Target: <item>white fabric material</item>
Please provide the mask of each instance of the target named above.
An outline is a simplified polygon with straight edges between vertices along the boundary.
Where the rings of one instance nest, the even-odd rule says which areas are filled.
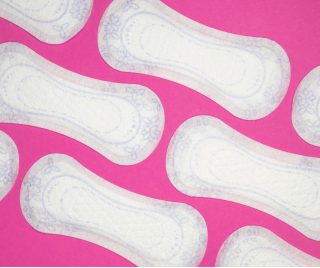
[[[86,23],[90,15],[92,7],[93,0],[0,0],[0,16],[19,26],[33,35],[41,41],[51,44],[60,44],[65,42],[77,34],[83,27]]]
[[[15,182],[16,178],[18,174],[19,164],[19,156],[17,148],[13,140],[4,132],[0,131],[0,201],[6,196],[13,186]]]
[[[288,58],[284,50],[276,43],[268,39],[245,37],[222,32],[199,24],[177,13],[157,0],[114,0],[105,12],[101,20],[98,36],[99,49],[104,60],[114,68],[123,71],[150,74],[168,79],[190,87],[211,98],[237,117],[251,120],[261,118],[269,114],[279,105],[287,90],[290,77],[290,66]]]
[[[185,204],[162,201],[138,195],[111,184],[86,169],[73,159],[65,155],[53,154],[44,157],[37,161],[27,173],[22,184],[20,199],[23,213],[28,222],[38,231],[46,233],[60,234],[79,238],[93,242],[112,250],[138,265],[149,266],[191,266],[199,264],[205,252],[207,241],[207,230],[205,222],[201,215],[193,208]]]
[[[13,42],[0,45],[0,100],[1,104],[0,111],[0,122],[21,123],[40,127],[55,131],[74,138],[98,151],[113,162],[124,165],[129,165],[137,163],[145,159],[156,147],[161,137],[164,125],[164,114],[160,99],[149,89],[139,85],[119,84],[96,80],[72,73],[45,60],[25,46]]]
[[[286,222],[310,238],[320,241],[320,197],[319,193],[320,183],[320,161],[316,158],[310,158],[280,151],[258,143],[242,135],[215,118],[208,116],[198,116],[188,120],[181,125],[175,133],[170,142],[167,153],[167,173],[173,185],[179,190],[187,195],[205,197],[219,198],[236,202],[256,208],[272,215]]]
[[[307,142],[311,144],[316,146],[320,146],[320,110],[319,112],[320,104],[320,65],[308,73],[303,79],[300,83],[297,89],[293,100],[292,119],[293,125],[299,136]]]
[[[300,266],[306,267],[311,266],[320,267],[320,260],[317,259],[299,250],[286,242],[267,229],[256,226],[248,226],[239,229],[230,235],[224,243],[219,252],[216,262],[216,266],[221,267],[302,267]]]

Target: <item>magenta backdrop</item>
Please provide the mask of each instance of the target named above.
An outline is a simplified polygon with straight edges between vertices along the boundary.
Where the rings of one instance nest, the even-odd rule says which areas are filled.
[[[320,64],[320,2],[316,0],[270,0],[266,1],[248,0],[161,0],[167,5],[186,16],[198,22],[223,31],[243,35],[269,38],[280,44],[288,54],[291,64],[291,80],[288,92],[279,107],[267,117],[256,121],[245,121],[237,118],[208,98],[184,86],[159,78],[138,74],[120,72],[109,67],[100,56],[97,45],[97,31],[101,16],[112,0],[95,0],[90,19],[83,29],[72,39],[61,45],[49,45],[41,42],[25,31],[4,19],[0,19],[0,43],[11,41],[18,42],[26,45],[45,58],[71,71],[97,79],[116,82],[141,84],[148,87],[158,95],[162,102],[165,112],[165,128],[161,141],[153,153],[142,163],[132,166],[120,166],[112,163],[101,155],[83,144],[60,134],[34,127],[1,123],[0,128],[14,140],[19,150],[20,162],[19,174],[14,186],[7,196],[0,202],[0,266],[133,266],[133,264],[115,253],[94,244],[74,238],[40,233],[32,228],[23,217],[20,207],[19,196],[22,179],[33,163],[43,156],[52,153],[66,154],[74,158],[87,168],[101,177],[118,186],[142,195],[164,200],[182,202],[192,206],[200,212],[206,221],[209,235],[206,253],[200,266],[214,266],[218,251],[225,239],[235,230],[246,225],[258,225],[267,228],[292,245],[313,256],[320,258],[320,243],[307,238],[295,229],[274,217],[249,207],[227,201],[205,198],[195,198],[184,195],[174,188],[167,177],[165,165],[165,157],[168,144],[175,130],[188,118],[198,115],[209,115],[217,117],[236,130],[253,139],[264,144],[288,152],[320,158],[320,149],[305,142],[296,134],[291,121],[291,111],[293,95],[301,79],[312,69]]]

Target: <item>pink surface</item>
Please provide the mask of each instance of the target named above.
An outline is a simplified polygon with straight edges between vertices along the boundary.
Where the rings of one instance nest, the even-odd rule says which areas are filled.
[[[161,141],[151,156],[141,163],[133,166],[117,166],[98,153],[76,141],[57,133],[33,127],[0,123],[0,129],[12,138],[18,147],[20,158],[20,166],[18,178],[12,190],[0,203],[0,266],[134,266],[130,262],[108,250],[85,241],[63,236],[44,234],[33,229],[26,221],[21,212],[19,201],[20,186],[24,176],[33,163],[43,156],[50,153],[64,153],[74,158],[87,168],[101,177],[121,187],[139,194],[159,199],[186,203],[197,209],[206,220],[209,237],[207,251],[200,266],[214,266],[217,253],[225,239],[235,230],[246,225],[260,225],[270,230],[297,248],[315,257],[320,258],[320,243],[309,239],[288,225],[265,213],[236,203],[206,198],[197,198],[184,195],[174,188],[167,177],[165,166],[165,156],[167,147],[171,137],[180,124],[192,116],[205,114],[217,117],[236,130],[251,138],[264,144],[288,152],[320,158],[320,149],[308,144],[299,137],[292,126],[291,115],[292,98],[301,79],[312,69],[320,64],[320,2],[316,0],[303,1],[299,0],[273,0],[265,1],[243,0],[161,0],[167,5],[186,16],[205,25],[221,30],[237,34],[269,38],[279,43],[288,54],[291,64],[291,80],[288,92],[280,106],[270,115],[257,121],[245,121],[237,118],[208,98],[184,86],[162,79],[144,75],[116,71],[107,65],[100,56],[97,45],[97,31],[101,16],[112,0],[94,0],[92,14],[87,24],[80,33],[63,45],[48,45],[41,42],[20,28],[0,18],[0,43],[11,41],[23,43],[45,58],[71,71],[97,79],[116,82],[141,84],[153,90],[161,100],[165,110],[166,124]]]

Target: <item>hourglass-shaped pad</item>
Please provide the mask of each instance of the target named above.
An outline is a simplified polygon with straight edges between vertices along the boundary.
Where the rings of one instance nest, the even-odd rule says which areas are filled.
[[[194,89],[218,103],[234,115],[240,118],[251,120],[262,118],[274,111],[286,94],[290,78],[290,65],[287,55],[281,46],[269,39],[243,36],[228,33],[204,26],[183,16],[157,0],[114,0],[104,13],[99,26],[98,39],[99,49],[102,57],[111,67],[124,72],[132,72],[152,75],[173,81]]]
[[[258,209],[272,215],[289,224],[311,239],[320,240],[320,159],[292,154],[271,148],[248,138],[228,126],[221,121],[211,116],[196,116],[184,122],[174,134],[168,146],[166,163],[167,173],[172,184],[182,193],[192,196],[217,198],[232,201]]]
[[[55,234],[59,234],[79,238],[97,244],[113,251],[126,258],[135,264],[141,266],[197,266],[201,261],[206,249],[207,241],[207,230],[205,221],[196,210],[185,204],[158,200],[146,197],[127,191],[108,182],[94,174],[72,158],[65,155],[53,154],[44,157],[37,161],[27,173],[22,183],[20,199],[23,215],[32,227],[41,232]]]
[[[164,126],[164,112],[159,98],[148,88],[138,85],[113,83],[85,77],[66,70],[46,60],[25,46],[17,43],[5,43],[0,45],[0,122],[15,123],[40,127],[60,133],[80,141],[103,155],[111,161],[121,165],[130,165],[141,162],[151,154],[159,142]]]

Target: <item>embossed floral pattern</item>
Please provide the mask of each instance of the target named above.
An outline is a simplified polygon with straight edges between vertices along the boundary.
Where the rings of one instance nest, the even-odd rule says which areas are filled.
[[[151,142],[158,139],[160,132],[158,129],[158,125],[156,125],[157,120],[158,122],[159,117],[154,117],[151,119],[147,118],[143,118],[143,120],[145,124],[143,131],[140,133],[142,134],[144,139],[149,141],[150,142]]]
[[[302,166],[312,167],[313,166],[311,162],[309,161],[307,156],[304,156],[302,161],[300,161],[299,165]]]
[[[21,47],[21,44],[17,43],[7,43],[5,46],[5,50],[4,48],[5,53],[14,53],[16,52],[18,47]]]
[[[301,123],[297,120],[296,119],[294,126],[295,124],[295,127],[298,132],[305,133],[305,131],[303,127],[303,124],[299,124]]]
[[[77,228],[73,226],[65,226],[65,230],[67,231],[67,235],[69,236],[73,236],[74,233],[78,231],[78,228]]]
[[[48,165],[44,172],[46,174],[52,173],[51,172],[51,171],[54,172],[59,172],[60,170],[59,168],[53,165],[53,161],[52,158],[49,158],[48,161]]]
[[[183,254],[181,258],[183,262],[184,265],[188,267],[194,267],[201,262],[201,258],[198,253],[199,249],[200,248],[196,245],[195,245],[187,251],[183,252]]]
[[[5,148],[4,147],[0,147],[0,154],[7,154],[7,152]]]
[[[151,107],[143,102],[143,95],[145,91],[145,89],[141,89],[135,90],[131,87],[127,87],[126,90],[127,92],[131,93],[130,96],[126,97],[126,101],[127,100],[135,106],[139,110],[145,109],[149,111],[153,110],[152,109]]]
[[[53,28],[55,31],[59,32],[61,38],[64,39],[66,38],[66,31],[69,26],[69,23],[67,22],[61,25],[62,26],[56,25],[54,25]]]
[[[185,179],[185,183],[189,186],[194,187],[192,188],[197,189],[197,192],[193,194],[194,196],[201,197],[215,197],[221,193],[219,189],[212,185],[206,183],[200,180],[199,179],[197,176],[193,175],[191,176],[190,176]]]
[[[180,172],[174,173],[167,172],[168,176],[170,179],[173,185],[176,185],[179,181]],[[173,162],[172,164],[173,167]],[[173,161],[173,157],[172,160]]]
[[[31,209],[33,213],[39,217],[39,222],[37,226],[38,229],[46,228],[49,231],[55,231],[55,227],[51,224],[54,223],[56,220],[44,209],[46,208],[42,208],[38,209],[34,207],[31,208]]]
[[[236,43],[248,51],[249,51],[257,56],[262,60],[264,60],[270,58],[271,54],[270,52],[262,47],[261,48],[261,44],[263,40],[262,38],[250,37],[243,37],[243,38],[235,40]]]
[[[145,70],[147,70],[147,72],[150,76],[151,75],[153,74],[153,70],[156,70],[157,68],[157,66],[144,65]]]
[[[224,266],[228,266],[229,262],[229,260],[233,260],[237,258],[239,258],[239,253],[240,255],[241,251],[239,244],[237,242],[236,244],[232,241],[224,243],[223,250],[224,255],[225,253],[225,259],[224,257],[223,264]]]
[[[196,223],[193,227],[194,229],[199,228],[206,228],[206,224],[203,218],[199,216],[197,216],[196,221]]]
[[[257,227],[250,227],[247,231],[247,237],[248,238],[244,239],[244,243],[253,242],[257,242],[257,236],[259,236],[259,228]]]
[[[107,51],[105,46],[103,44],[100,48],[100,52],[103,57],[109,58],[110,56],[109,52]]]
[[[153,205],[154,205],[155,209],[162,214],[166,215],[170,217],[181,224],[184,224],[188,222],[188,218],[187,218],[182,215],[181,214],[177,208],[179,207],[179,204],[166,201],[159,202],[155,201]]]
[[[137,160],[137,153],[140,148],[140,145],[138,144],[132,147],[125,147],[124,150],[129,153],[130,153],[131,157],[134,161]]]
[[[20,111],[14,109],[5,104],[5,103],[0,97],[0,110],[2,115],[3,113],[4,117],[2,120],[3,122],[16,123],[20,123],[25,122],[29,120],[29,117],[24,113]]]
[[[11,166],[14,160],[12,159],[10,159],[6,161],[0,161],[0,182],[3,182],[5,184],[12,181],[14,177],[14,172],[13,174]]]
[[[245,119],[251,120],[255,119],[258,113],[257,109],[261,107],[260,106],[263,104],[260,102],[258,102],[254,104],[249,104],[247,105],[247,109],[245,111]]]
[[[14,57],[13,54],[14,53],[18,50],[16,49],[21,46],[21,44],[13,43],[7,43],[4,48],[5,54],[1,56],[1,60],[5,60],[6,58],[11,59]]]
[[[30,219],[32,217],[28,210],[27,206],[25,205],[22,210],[24,213],[26,218]]]
[[[190,147],[188,146],[192,143],[191,142],[189,135],[185,135],[183,136],[182,136],[178,143],[176,147],[176,151],[180,154],[181,153],[186,149]]]
[[[264,93],[263,94],[265,98],[265,102],[271,103],[272,104],[277,103],[281,101],[282,97],[281,93],[278,92],[278,88],[274,85],[267,87]]]
[[[133,1],[135,0],[127,0],[127,4],[124,6],[123,11],[124,12],[126,12],[131,9],[137,9],[140,7]]]
[[[11,153],[14,154],[15,154],[16,150],[15,146],[10,142],[6,142],[6,145],[10,147],[11,149]]]
[[[314,133],[314,135],[312,141],[313,143],[317,143],[320,139],[320,132],[318,132]]]
[[[129,62],[133,61],[133,58],[129,52],[122,46],[118,48],[115,47],[111,45],[109,48],[111,52],[115,53],[118,56],[116,57],[118,61],[116,65],[117,68],[122,68],[124,67],[128,69],[129,70],[133,70],[136,68]]]
[[[110,82],[107,82],[107,87],[103,88],[103,91],[114,93],[115,93],[117,92],[115,87],[114,83]]]
[[[103,38],[105,40],[111,38],[115,39],[119,39],[119,33],[118,35],[119,28],[121,25],[120,19],[118,16],[114,16],[113,14],[108,17],[107,16],[103,24],[105,32],[106,32]]]
[[[298,112],[300,114],[308,113],[312,114],[315,113],[315,110],[311,107],[314,106],[314,101],[316,98],[314,95],[314,93],[311,89],[309,92],[307,88],[305,88],[299,92],[296,98],[297,102],[298,100],[298,106],[299,104],[300,108]]]
[[[136,91],[132,88],[127,86],[126,91],[132,94],[126,98],[127,100],[139,109],[142,109],[144,102],[143,104],[142,98],[143,100],[144,89],[140,89]]]
[[[159,100],[156,99],[152,99],[151,101],[156,104],[156,109],[159,111],[161,108],[162,107]]]
[[[314,143],[318,142],[320,139],[320,120],[318,120],[313,122],[309,121],[305,121],[305,125],[310,128],[314,131],[314,135],[312,141]]]
[[[72,7],[70,10],[71,15],[72,13],[72,17],[78,19],[78,21],[80,21],[84,18],[87,18],[90,11],[87,7],[87,5],[86,0],[74,0],[73,5],[72,3]]]
[[[30,178],[29,177],[27,181],[24,185],[28,194],[26,198],[26,201],[28,201],[32,199],[37,200],[35,201],[40,201],[41,199],[40,194],[42,185],[41,183],[41,179],[37,178],[34,176]]]

